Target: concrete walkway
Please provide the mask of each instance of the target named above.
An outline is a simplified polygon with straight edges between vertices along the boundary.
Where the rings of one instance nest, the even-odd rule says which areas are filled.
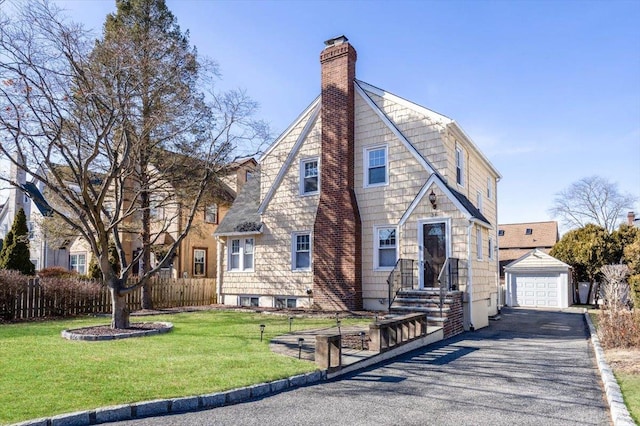
[[[388,362],[345,376],[341,379],[293,389],[244,403],[191,413],[135,420],[119,423],[123,425],[324,425],[492,425],[610,425],[611,421],[582,314],[578,312],[558,312],[522,309],[505,309],[501,320],[491,322],[490,327],[458,336],[412,352]]]

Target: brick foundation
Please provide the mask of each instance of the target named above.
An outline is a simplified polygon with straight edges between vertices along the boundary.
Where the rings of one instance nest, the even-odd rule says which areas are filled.
[[[447,298],[453,301],[447,306],[451,309],[448,313],[447,318],[443,325],[443,331],[445,339],[461,333],[464,331],[464,320],[463,297],[463,292],[452,292],[447,295]]]

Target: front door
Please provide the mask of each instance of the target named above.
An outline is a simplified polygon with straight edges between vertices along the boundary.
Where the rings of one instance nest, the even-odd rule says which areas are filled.
[[[446,226],[445,222],[438,222],[434,223],[426,223],[422,225],[423,247],[422,251],[423,255],[422,263],[423,267],[422,275],[423,279],[422,283],[422,287],[439,287],[438,276],[445,262],[447,255]]]

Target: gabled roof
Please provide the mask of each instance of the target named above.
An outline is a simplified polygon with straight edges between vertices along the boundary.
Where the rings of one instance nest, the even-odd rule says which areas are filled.
[[[533,249],[518,259],[505,266],[505,271],[510,272],[513,270],[535,269],[554,270],[560,270],[565,271],[572,268],[567,264],[538,249]]]
[[[28,195],[31,200],[32,200],[39,211],[44,217],[49,217],[53,215],[53,210],[44,197],[36,185],[32,182],[27,182],[21,187]]]
[[[432,185],[436,185],[459,210],[465,215],[467,219],[475,222],[488,228],[492,227],[491,223],[486,218],[464,195],[458,192],[445,183],[444,179],[438,174],[432,174],[427,180],[416,197],[405,212],[399,222],[400,226],[404,224],[414,210],[425,196]]]
[[[528,248],[551,248],[559,240],[558,225],[556,221],[549,221],[545,222],[537,222],[510,224],[501,224],[498,226],[499,232],[499,247],[501,250],[505,249]]]
[[[260,174],[258,169],[254,176],[245,183],[231,207],[222,220],[214,233],[215,236],[224,236],[260,234],[262,231],[262,225],[258,209],[260,202]]]

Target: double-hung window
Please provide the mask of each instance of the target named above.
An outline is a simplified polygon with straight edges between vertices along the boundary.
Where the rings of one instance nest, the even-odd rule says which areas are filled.
[[[318,193],[319,176],[318,169],[318,161],[317,157],[312,159],[306,159],[301,161],[300,168],[300,195],[307,195],[314,194]]]
[[[86,254],[70,254],[70,269],[77,272],[79,274],[84,275],[86,272]]]
[[[218,205],[216,204],[211,204],[206,206],[205,211],[205,221],[206,223],[217,224],[218,222]]]
[[[193,276],[206,276],[206,249],[193,249]]]
[[[364,169],[365,171],[365,186],[373,186],[386,185],[388,182],[388,151],[387,146],[377,146],[379,147],[366,148],[364,157],[365,165]]]
[[[493,181],[491,177],[487,177],[487,197],[490,201],[493,197]]]
[[[377,227],[375,231],[375,265],[376,269],[392,269],[395,265],[397,261],[397,233],[395,227]]]
[[[292,269],[297,270],[309,270],[311,266],[311,242],[310,233],[306,232],[304,233],[294,233],[292,237]]]
[[[244,238],[242,239],[232,239],[230,243],[228,259],[228,270],[233,271],[249,271],[254,269],[254,238]]]
[[[461,186],[464,186],[464,152],[461,147],[456,146],[455,153],[456,175],[456,183]]]
[[[493,260],[494,258],[494,244],[493,237],[490,236],[488,240],[488,258],[489,260]]]
[[[479,191],[477,193],[477,207],[480,212],[483,212],[483,198],[482,193],[483,192]]]

